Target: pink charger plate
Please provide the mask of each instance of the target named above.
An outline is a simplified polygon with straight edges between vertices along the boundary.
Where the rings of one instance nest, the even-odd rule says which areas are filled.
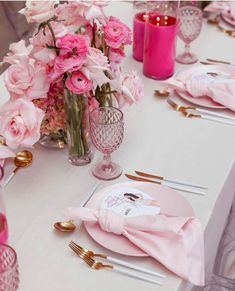
[[[93,196],[87,205],[87,207],[94,208],[99,208],[102,201],[107,194],[116,187],[131,187],[136,188],[144,192],[152,197],[160,204],[161,208],[161,212],[176,216],[194,216],[194,212],[191,206],[187,200],[176,191],[170,188],[163,186],[155,184],[144,182],[125,182],[112,185],[102,189]],[[102,230],[97,222],[84,222],[85,227],[89,235],[97,242],[104,247],[114,252],[119,253],[123,255],[136,256],[148,256],[148,255],[122,235],[118,235],[111,233],[106,232]]]

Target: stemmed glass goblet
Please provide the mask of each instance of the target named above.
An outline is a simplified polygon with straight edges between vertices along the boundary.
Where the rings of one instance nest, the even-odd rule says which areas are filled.
[[[111,153],[119,147],[123,140],[124,128],[123,113],[118,109],[114,107],[101,107],[94,110],[90,113],[90,122],[91,138],[93,143],[96,148],[104,154],[102,162],[95,165],[92,171],[93,175],[98,178],[102,180],[111,180],[116,178],[120,176],[122,172],[121,167],[117,164],[111,161]]]
[[[178,15],[179,20],[178,25],[178,35],[181,40],[184,41],[185,45],[185,51],[181,54],[177,56],[176,60],[180,63],[187,64],[191,64],[197,62],[198,58],[195,54],[191,53],[190,48],[190,43],[197,38],[201,30],[202,24],[202,17],[203,17],[201,9],[198,8],[194,6],[184,6],[178,9]]]

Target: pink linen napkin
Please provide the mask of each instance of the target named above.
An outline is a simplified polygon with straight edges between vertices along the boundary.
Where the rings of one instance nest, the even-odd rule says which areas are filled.
[[[227,16],[228,17],[235,19],[235,4],[231,1],[215,1],[209,4],[209,5],[205,7],[204,11],[211,12],[218,12],[223,14]]]
[[[235,67],[227,65],[226,66],[222,65],[223,66],[201,66],[193,67],[187,70],[181,72],[175,76],[163,82],[167,86],[180,92],[188,93],[195,98],[199,98],[205,96],[209,97],[216,102],[219,103],[232,110],[235,111]],[[216,73],[217,76],[210,75],[210,73]]]
[[[1,144],[0,145],[0,165],[3,166],[5,159],[11,157],[15,157],[15,153],[11,151],[8,147]]]
[[[126,217],[110,210],[104,209],[99,210],[82,207],[75,208],[71,207],[66,211],[69,218],[75,220],[80,219],[84,221],[97,221],[103,231],[114,233],[118,235],[123,235],[140,248],[146,253],[160,262],[173,272],[184,279],[189,281],[195,285],[204,285],[204,248],[203,233],[200,222],[196,218],[190,217],[176,217],[163,214],[155,215],[146,215],[134,217]]]

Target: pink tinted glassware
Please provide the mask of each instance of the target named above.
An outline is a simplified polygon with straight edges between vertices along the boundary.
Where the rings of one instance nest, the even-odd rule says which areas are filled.
[[[110,154],[118,148],[122,142],[124,133],[124,129],[123,114],[119,109],[112,107],[100,107],[100,108],[93,110],[90,115],[90,125],[91,135],[92,141],[95,147],[104,154],[103,161],[95,165],[92,171],[93,175],[98,178],[102,180],[111,180],[116,178],[120,176],[122,172],[121,167],[117,164],[111,161]]]
[[[4,184],[3,178],[4,174],[4,171],[2,166],[0,164],[0,244],[3,243],[7,242],[8,236],[8,226],[6,217],[5,212],[4,201],[3,203],[2,195]]]
[[[200,33],[202,25],[202,19],[203,15],[201,9],[198,8],[193,6],[182,6],[178,11],[178,35],[181,40],[184,41],[185,45],[185,51],[181,54],[177,56],[176,60],[180,63],[187,64],[191,64],[197,62],[198,59],[197,56],[190,51],[190,43],[197,38]]]
[[[17,257],[16,253],[13,248],[9,246],[4,244],[0,244],[0,291],[14,291],[18,289],[19,283],[19,275],[18,268]]]

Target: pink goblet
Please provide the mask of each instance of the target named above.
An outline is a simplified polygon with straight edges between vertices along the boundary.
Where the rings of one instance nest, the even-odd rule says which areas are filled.
[[[180,63],[187,64],[191,64],[197,62],[198,59],[196,55],[192,54],[190,50],[190,43],[197,38],[201,30],[202,24],[202,17],[203,17],[201,9],[198,8],[193,6],[184,6],[178,10],[178,16],[179,20],[178,25],[178,35],[180,39],[184,41],[185,45],[185,51],[176,58],[176,60]]]
[[[94,110],[90,113],[90,125],[91,135],[92,141],[95,147],[104,154],[103,158],[103,162],[96,164],[93,169],[92,172],[94,176],[102,180],[111,180],[116,178],[120,176],[122,172],[121,167],[117,164],[111,161],[111,157],[110,154],[118,148],[122,142],[123,138],[124,130],[123,113],[119,109],[112,107],[101,107]]]

